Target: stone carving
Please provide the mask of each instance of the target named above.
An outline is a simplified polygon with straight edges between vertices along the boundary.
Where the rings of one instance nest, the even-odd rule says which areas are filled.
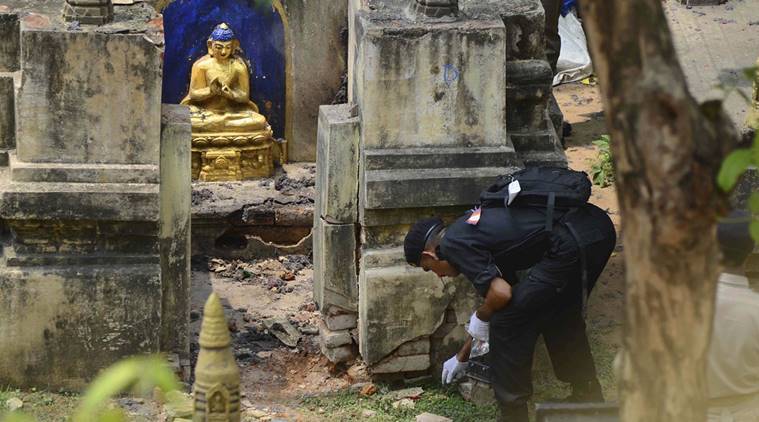
[[[231,339],[220,299],[214,292],[209,297],[204,307],[204,313],[199,340],[200,350],[195,370],[196,381],[193,387],[194,407],[193,422],[240,422],[240,375],[231,346]]]
[[[415,4],[415,11],[418,13],[431,18],[438,18],[450,16],[457,16],[459,11],[458,0],[414,0]]]
[[[192,67],[189,92],[181,103],[190,106],[192,130],[192,168],[193,178],[205,181],[223,181],[251,179],[272,176],[274,168],[272,151],[275,145],[272,130],[265,117],[259,113],[257,105],[250,100],[250,82],[247,64],[239,54],[239,42],[231,28],[222,22],[214,29],[207,42],[208,54],[197,60]]]
[[[112,0],[66,0],[64,4],[63,16],[65,21],[77,21],[83,24],[101,25],[112,22],[114,13]]]

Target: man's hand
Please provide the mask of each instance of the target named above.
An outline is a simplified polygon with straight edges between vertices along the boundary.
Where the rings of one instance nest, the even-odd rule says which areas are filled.
[[[443,366],[442,377],[442,384],[450,384],[463,374],[465,369],[468,363],[459,361],[457,356],[455,355],[445,362]]]
[[[483,321],[479,319],[476,312],[474,312],[471,317],[467,328],[467,332],[474,338],[481,341],[487,342],[489,338],[489,323]]]

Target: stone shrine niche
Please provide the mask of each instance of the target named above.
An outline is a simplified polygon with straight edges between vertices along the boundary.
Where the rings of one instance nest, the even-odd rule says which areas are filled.
[[[190,104],[193,111],[193,178],[209,181],[221,181],[247,179],[272,175],[274,156],[279,156],[279,162],[286,160],[286,151],[283,144],[273,143],[273,138],[285,138],[285,88],[286,67],[284,50],[285,46],[285,30],[280,7],[256,7],[253,2],[244,0],[179,0],[169,5],[164,11],[164,20],[166,43],[164,62],[163,102]],[[251,108],[266,119],[263,126],[248,130],[236,127],[242,119],[231,119],[208,125],[220,114],[206,113],[200,102],[191,102],[188,95],[193,67],[198,60],[207,59],[209,35],[218,33],[222,25],[229,34],[233,34],[235,45],[233,54],[247,71],[250,88],[247,98],[252,101]],[[229,78],[231,89],[240,89],[239,78],[230,78],[234,72],[218,79]],[[213,81],[206,79],[213,73],[210,69],[207,74],[197,78],[211,86]],[[229,109],[225,115],[240,114],[240,110]],[[230,101],[241,109],[248,106]],[[218,108],[212,99],[205,102]],[[234,63],[234,56],[227,64]],[[218,98],[223,99],[220,92]]]
[[[255,0],[147,0],[164,14],[165,52],[163,102],[178,104],[186,93],[192,63],[205,53],[205,41],[215,25],[226,21],[240,38],[241,47],[251,65],[252,99],[259,107],[273,128],[275,138],[287,139],[288,161],[312,162],[316,160],[317,123],[320,105],[345,102],[344,83],[348,60],[347,32],[348,24],[348,1],[275,0],[268,6],[256,6],[262,2]]]

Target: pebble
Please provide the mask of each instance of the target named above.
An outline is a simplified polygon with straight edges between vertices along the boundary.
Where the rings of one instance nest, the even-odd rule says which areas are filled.
[[[376,416],[376,411],[371,410],[367,409],[364,409],[361,414],[362,417],[365,418],[370,418]]]
[[[243,412],[243,416],[250,416],[257,419],[260,419],[264,417],[268,416],[268,413],[254,408],[249,408],[251,409],[248,409]]]
[[[392,407],[395,409],[411,409],[415,408],[415,402],[412,400],[407,398],[403,398],[405,399],[402,399],[392,403]]]
[[[22,408],[24,404],[23,401],[17,398],[14,397],[9,399],[5,402],[5,405],[9,412],[12,412]]]
[[[361,388],[360,393],[363,396],[370,396],[374,395],[377,391],[378,390],[376,386],[372,383],[368,383],[370,384],[367,384]]]
[[[426,412],[415,417],[415,421],[418,422],[453,422],[452,420],[446,417],[441,416],[434,414]]]

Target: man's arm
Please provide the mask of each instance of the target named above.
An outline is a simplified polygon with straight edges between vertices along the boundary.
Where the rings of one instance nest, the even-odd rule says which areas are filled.
[[[494,313],[504,308],[510,303],[512,295],[511,285],[502,278],[496,277],[491,282],[483,304],[476,310],[477,318],[484,322],[489,322]]]

